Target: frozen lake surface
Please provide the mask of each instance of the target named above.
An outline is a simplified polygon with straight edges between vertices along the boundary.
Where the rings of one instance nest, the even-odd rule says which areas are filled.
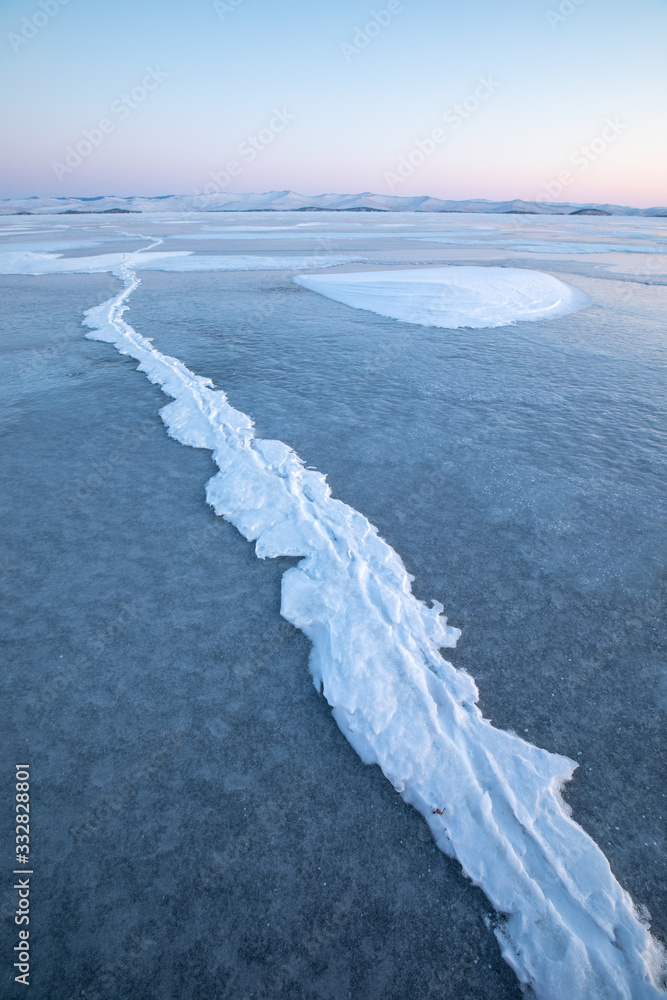
[[[226,392],[232,406],[254,418],[257,438],[282,440],[327,477],[334,495],[365,515],[404,561],[419,599],[437,599],[462,638],[446,658],[476,679],[483,713],[496,726],[580,765],[565,793],[576,820],[604,851],[619,882],[650,915],[655,937],[665,940],[664,816],[665,386],[666,227],[660,220],[304,215],[268,214],[109,220],[4,219],[1,249],[6,268],[3,323],[3,506],[6,672],[7,768],[20,748],[29,747],[34,775],[35,855],[44,877],[35,887],[35,922],[44,956],[33,981],[44,996],[99,995],[193,996],[377,997],[513,997],[521,994],[488,926],[489,903],[436,848],[422,819],[396,796],[377,768],[366,768],[343,739],[308,677],[308,642],[280,617],[280,576],[294,560],[257,561],[249,545],[205,504],[204,483],[216,470],[208,456],[170,441],[157,414],[164,396],[110,346],[83,340],[82,312],[118,293],[120,281],[107,273],[87,274],[96,255],[133,253],[159,236],[160,267],[177,262],[178,272],[143,267],[126,318],[139,333]],[[571,315],[492,329],[442,329],[401,322],[324,298],[291,281],[310,264],[325,273],[474,264],[540,270],[588,296],[591,306]],[[57,254],[47,276],[31,254]],[[128,982],[122,962],[133,954],[138,978]]]

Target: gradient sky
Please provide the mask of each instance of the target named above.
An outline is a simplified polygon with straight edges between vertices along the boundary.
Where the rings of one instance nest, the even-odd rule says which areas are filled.
[[[222,185],[230,193],[291,188],[304,193],[373,191],[388,194],[429,194],[443,198],[535,198],[566,169],[572,178],[556,200],[608,202],[646,207],[667,204],[667,0],[468,0],[454,4],[437,0],[406,0],[361,51],[342,50],[387,2],[364,0],[217,0],[174,0],[54,1],[5,0],[0,11],[3,161],[0,170],[0,196],[195,193],[232,159],[241,170]],[[58,179],[52,167],[106,117],[114,127],[82,162]],[[411,175],[392,188],[387,176],[437,127],[447,138]],[[276,108],[296,117],[252,159],[239,153],[241,142],[269,126]],[[498,86],[456,129],[443,114],[472,96],[481,77],[491,77]],[[147,67],[157,67],[168,76],[126,113],[113,102],[142,84]],[[614,134],[605,123],[608,119],[621,123]]]

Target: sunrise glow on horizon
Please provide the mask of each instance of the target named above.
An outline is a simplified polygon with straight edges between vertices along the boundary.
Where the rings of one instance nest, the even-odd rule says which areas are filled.
[[[434,0],[347,0],[315,7],[303,0],[280,6],[265,0],[209,0],[195,6],[152,0],[92,8],[75,0],[9,0],[0,15],[3,42],[3,138],[7,155],[0,176],[0,197],[194,194],[213,184],[230,193],[290,189],[306,194],[364,191],[454,199],[521,199],[624,204],[642,208],[667,204],[665,104],[667,73],[664,57],[667,8],[657,0],[641,0],[632,7],[617,0],[512,0],[504,5],[482,0],[453,9]]]

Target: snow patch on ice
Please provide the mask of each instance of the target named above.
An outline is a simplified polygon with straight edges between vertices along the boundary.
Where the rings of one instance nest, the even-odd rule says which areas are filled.
[[[462,327],[483,328],[502,326],[523,320],[536,320],[566,315],[592,304],[586,295],[549,274],[531,269],[472,266],[449,266],[440,268],[370,271],[329,275],[301,275],[292,279],[304,287],[355,308],[364,309],[405,322],[449,329]]]
[[[297,270],[327,267],[363,261],[362,257],[338,254],[265,256],[249,255],[196,255],[189,251],[167,251],[127,253],[110,253],[91,256],[64,257],[60,254],[25,251],[0,252],[0,274],[27,274],[86,273],[114,271],[124,264],[140,270],[168,271],[175,272],[214,271]]]

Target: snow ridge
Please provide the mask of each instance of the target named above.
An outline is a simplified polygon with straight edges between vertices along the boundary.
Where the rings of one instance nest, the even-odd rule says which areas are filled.
[[[122,319],[130,295],[139,283],[130,255],[114,272],[125,284],[120,294],[85,313],[90,338],[108,342],[139,362],[138,369],[174,400],[159,411],[170,435],[185,445],[210,449],[220,471],[207,483],[207,499],[216,511],[255,544],[257,557],[298,556],[302,561],[283,575],[281,614],[309,637],[313,646],[309,664],[316,687],[324,692],[340,729],[366,763],[377,763],[400,794],[424,815],[441,850],[456,859],[506,920],[496,931],[504,958],[540,1000],[648,1000],[662,996],[663,954],[593,840],[572,820],[559,792],[577,764],[538,748],[511,733],[498,730],[481,716],[474,679],[445,661],[439,650],[455,645],[460,632],[448,626],[437,601],[431,609],[411,594],[411,579],[398,556],[363,515],[332,497],[324,476],[308,469],[284,442],[256,439],[250,417],[234,409],[209,379],[195,375],[179,360],[163,354]]]

